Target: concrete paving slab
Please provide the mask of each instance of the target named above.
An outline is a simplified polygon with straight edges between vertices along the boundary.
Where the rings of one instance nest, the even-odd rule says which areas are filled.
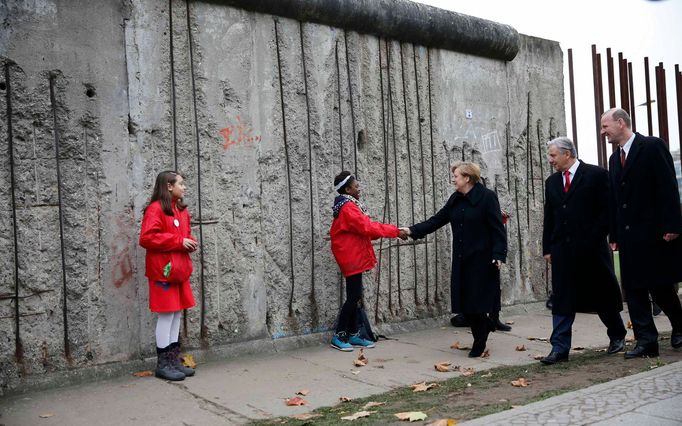
[[[617,416],[611,419],[591,424],[595,426],[645,426],[649,425],[654,426],[679,426],[681,422],[654,416],[642,414],[635,412]]]
[[[678,395],[671,398],[666,399],[656,403],[640,407],[634,411],[638,413],[673,420],[682,425],[682,395]]]

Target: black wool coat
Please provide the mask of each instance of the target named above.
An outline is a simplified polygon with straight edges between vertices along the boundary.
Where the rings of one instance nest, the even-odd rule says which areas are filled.
[[[466,195],[455,192],[438,212],[428,220],[410,227],[412,239],[422,238],[450,222],[452,233],[452,248],[451,299],[452,312],[469,313],[489,313],[499,310],[499,299],[500,283],[499,270],[491,261],[495,260],[506,261],[507,247],[506,233],[502,220],[500,207],[496,194],[478,182]]]
[[[622,281],[624,288],[652,288],[682,281],[682,236],[671,242],[664,241],[662,236],[666,233],[682,234],[682,216],[680,208],[680,200],[672,157],[661,139],[654,137],[645,137],[637,132],[630,149],[624,169],[620,163],[620,149],[615,151],[609,159],[609,165],[612,194],[610,201],[611,226],[610,233],[610,240],[618,244]]]
[[[556,172],[546,179],[543,232],[543,255],[551,254],[552,284],[552,313],[565,315],[577,312],[622,312],[622,300],[619,285],[615,276],[607,240],[609,226],[608,217],[609,176],[606,170],[581,161],[570,185],[568,193],[564,189],[564,178],[561,172]]]

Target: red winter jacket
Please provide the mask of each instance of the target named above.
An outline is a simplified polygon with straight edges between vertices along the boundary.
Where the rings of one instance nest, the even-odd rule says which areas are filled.
[[[341,270],[342,274],[346,277],[365,272],[373,268],[377,262],[371,240],[384,237],[393,238],[398,237],[399,229],[395,225],[385,224],[371,221],[355,203],[349,201],[342,206],[338,215],[333,221],[330,231],[332,252]]]
[[[177,283],[181,283],[188,280],[193,270],[192,262],[189,252],[183,245],[184,238],[195,238],[191,235],[190,220],[190,215],[187,209],[181,211],[177,209],[174,201],[172,205],[175,216],[167,216],[163,211],[159,200],[150,204],[146,209],[142,223],[139,244],[146,249],[145,274],[150,280]]]

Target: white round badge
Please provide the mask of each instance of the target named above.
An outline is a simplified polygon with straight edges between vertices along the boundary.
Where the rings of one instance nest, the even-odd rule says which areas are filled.
[[[179,227],[180,223],[178,219],[174,219],[174,225],[177,227]]]

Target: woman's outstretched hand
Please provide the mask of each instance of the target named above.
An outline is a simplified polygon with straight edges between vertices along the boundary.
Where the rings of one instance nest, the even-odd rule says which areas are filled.
[[[400,238],[402,240],[407,240],[409,235],[411,234],[409,228],[399,228],[399,233],[398,238]]]

